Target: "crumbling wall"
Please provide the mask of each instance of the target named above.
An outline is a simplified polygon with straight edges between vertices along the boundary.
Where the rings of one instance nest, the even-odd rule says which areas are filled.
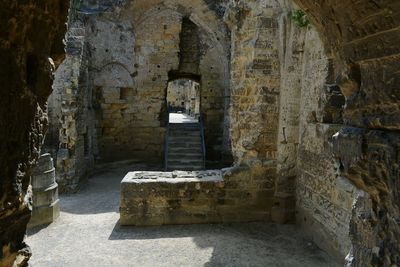
[[[173,109],[177,109],[184,110],[186,106],[186,102],[189,102],[187,91],[191,90],[191,83],[193,83],[189,80],[176,80],[174,81],[169,83],[168,85],[167,100],[168,106],[172,108]]]
[[[296,194],[296,217],[297,221],[319,246],[343,262],[350,248],[349,227],[352,203],[354,198],[355,187],[347,180],[337,176],[335,162],[330,144],[333,135],[342,127],[340,120],[333,121],[335,109],[339,114],[344,105],[344,96],[338,95],[332,96],[329,90],[335,87],[331,72],[330,63],[318,34],[313,27],[300,27],[294,23],[289,12],[284,18],[286,27],[284,36],[286,43],[280,46],[285,48],[285,54],[282,60],[284,64],[282,71],[281,105],[279,131],[278,162],[278,177],[276,199],[278,213],[293,217],[294,205],[286,203],[293,201]],[[280,206],[282,200],[288,208]],[[331,111],[329,117],[327,110]]]
[[[279,105],[280,73],[278,51],[277,33],[278,25],[274,12],[279,6],[267,6],[259,1],[254,1],[248,4],[241,0],[238,5],[233,3],[227,16],[227,23],[232,26],[231,87],[231,138],[233,155],[237,164],[246,164],[255,160],[260,161],[268,165],[275,165],[277,145],[276,143]]]
[[[399,4],[391,0],[378,3],[348,1],[344,3],[329,1],[321,5],[316,1],[297,0],[301,7],[309,14],[315,30],[296,30],[288,12],[295,7],[288,1],[231,1],[226,18],[232,30],[231,132],[233,153],[237,165],[248,165],[252,162],[269,162],[276,167],[276,190],[271,214],[272,218],[285,221],[293,210],[294,191],[297,196],[298,221],[308,230],[320,245],[340,258],[347,253],[352,242],[353,248],[347,260],[353,266],[398,264],[398,244],[394,241],[399,233],[395,223],[399,214],[396,203],[397,187],[393,182],[398,176],[395,140],[398,121],[398,94],[396,88],[399,48],[395,44],[398,40],[398,22],[395,18],[399,11]],[[382,132],[340,130],[347,125],[365,128],[379,128]],[[272,30],[268,32],[257,20],[268,22]],[[354,148],[362,151],[357,159],[351,157]],[[370,216],[370,223],[360,221],[360,216]],[[262,84],[268,94],[263,97],[259,89]],[[271,136],[262,139],[271,125]],[[258,65],[264,75],[256,77]],[[380,233],[380,237],[372,239],[373,233]],[[388,169],[389,161],[394,165],[394,169]],[[260,38],[265,31],[266,42]],[[272,95],[271,88],[276,88]]]
[[[178,67],[179,37],[181,26],[181,18],[179,14],[170,10],[164,10],[156,15],[146,16],[140,21],[134,21],[133,17],[142,15],[143,10],[134,10],[132,14],[105,14],[92,20],[92,30],[89,43],[95,51],[92,62],[93,68],[102,70],[93,72],[95,86],[98,92],[96,100],[101,113],[97,127],[98,131],[99,151],[102,160],[107,161],[135,158],[140,158],[157,163],[162,161],[165,131],[165,126],[167,118],[166,109],[166,92],[169,70]],[[117,17],[117,22],[114,21],[113,17]],[[114,38],[108,38],[117,34]]]
[[[299,135],[301,114],[300,112],[301,106],[302,80],[310,78],[307,76],[303,76],[302,69],[304,58],[305,36],[309,29],[299,27],[291,20],[291,13],[294,7],[289,5],[278,14],[279,40],[280,81],[279,118],[278,130],[277,159],[277,170],[276,191],[274,196],[273,219],[282,223],[294,221],[295,197],[295,184],[297,176],[297,162],[299,143]],[[314,71],[321,71],[316,67]]]
[[[198,83],[191,80],[180,79],[180,80],[171,81],[168,84],[167,100],[168,106],[171,112],[183,111],[192,116],[198,118],[200,114],[200,86]]]
[[[214,11],[209,9],[205,2],[201,1],[192,2],[189,9],[185,1],[172,1],[168,3],[162,3],[158,0],[148,4],[137,2],[132,4],[132,8],[137,41],[141,43],[137,47],[137,53],[138,75],[134,78],[139,82],[138,87],[147,90],[146,88],[155,84],[160,83],[157,87],[161,88],[159,103],[163,105],[163,110],[155,109],[160,119],[166,120],[166,105],[165,100],[167,83],[168,79],[187,78],[198,80],[201,84],[201,111],[205,125],[205,132],[208,160],[221,160],[224,126],[225,96],[229,78],[228,51],[227,39],[225,26],[219,19]],[[152,106],[157,104],[154,99]]]
[[[292,11],[299,9],[293,3],[273,1],[245,1],[231,4],[230,8],[233,12],[227,14],[228,23],[232,20],[232,41],[231,124],[232,145],[236,164],[253,166],[254,162],[261,162],[264,166],[263,175],[273,181],[273,190],[264,193],[270,202],[264,205],[270,208],[271,219],[282,223],[294,221],[296,213],[297,220],[320,247],[324,248],[342,261],[350,249],[350,239],[348,235],[351,213],[351,206],[354,199],[355,188],[347,179],[337,176],[335,161],[330,144],[332,137],[341,127],[341,116],[345,99],[336,89],[332,67],[316,29],[311,26],[301,28],[292,18]]]
[[[32,168],[39,156],[44,134],[47,126],[47,111],[46,102],[51,90],[52,72],[56,66],[52,62],[59,63],[63,55],[62,37],[64,33],[68,7],[68,1],[0,1],[0,55],[2,63],[0,67],[0,86],[1,90],[0,105],[0,255],[0,266],[26,266],[31,253],[29,248],[24,242],[26,226],[30,218],[31,200],[31,189],[29,185]]]
[[[298,29],[290,19],[290,11],[294,8],[290,1],[231,1],[224,18],[231,31],[231,70],[230,93],[226,91],[229,66],[224,60],[228,53],[227,34],[222,26],[220,5],[211,2],[192,1],[189,6],[184,0],[168,1],[131,1],[125,6],[90,15],[91,51],[94,56],[94,82],[98,84],[98,104],[102,108],[97,129],[106,129],[106,138],[118,136],[114,120],[140,120],[135,125],[151,128],[142,134],[140,129],[134,133],[149,153],[162,156],[163,126],[165,119],[165,93],[170,71],[179,71],[182,18],[190,18],[199,37],[184,54],[201,49],[200,63],[197,55],[187,64],[196,66],[195,70],[181,73],[201,76],[202,88],[202,108],[205,112],[207,146],[210,151],[218,151],[219,147],[225,147],[230,136],[236,166],[247,166],[235,174],[241,182],[232,180],[229,198],[234,202],[247,196],[264,200],[253,209],[263,213],[254,215],[254,219],[273,219],[279,221],[289,221],[293,216],[295,195],[297,199],[297,219],[320,246],[340,258],[353,246],[347,259],[349,266],[382,266],[399,265],[399,200],[398,173],[399,105],[399,20],[400,4],[393,0],[374,1],[328,0],[322,3],[310,0],[294,0],[308,14],[313,26],[308,29]],[[120,32],[133,32],[122,46],[112,45],[122,41],[115,38],[103,47],[104,35],[127,38]],[[131,107],[142,107],[123,118],[125,107],[133,98],[136,102]],[[222,117],[227,114],[226,98],[229,94],[231,99],[228,119]],[[153,135],[161,143],[142,143]],[[229,122],[230,134],[221,134]],[[116,80],[124,83],[106,84]],[[113,138],[109,143],[120,142]]]
[[[66,38],[66,57],[60,66],[56,73],[56,77],[53,87],[55,92],[53,97],[49,99],[52,107],[52,113],[50,124],[53,131],[58,130],[58,144],[55,139],[46,144],[46,149],[54,153],[54,157],[56,162],[56,178],[61,192],[73,192],[78,190],[81,180],[86,178],[94,166],[94,156],[96,153],[96,144],[94,128],[94,115],[92,103],[91,81],[89,75],[89,63],[90,53],[85,42],[85,35],[86,33],[84,25],[79,19],[70,23],[69,29]],[[54,102],[60,100],[60,103]]]
[[[83,47],[74,55],[76,63],[67,63],[71,78],[67,75],[59,76],[56,83],[60,87],[70,87],[73,82],[77,92],[72,90],[72,94],[84,94],[74,103],[75,96],[65,102],[64,110],[69,110],[64,118],[56,109],[54,118],[60,117],[63,125],[60,129],[59,161],[62,171],[61,179],[80,180],[89,168],[85,167],[77,169],[80,162],[85,162],[89,166],[93,166],[93,158],[98,162],[105,162],[137,158],[151,162],[161,164],[164,154],[165,130],[167,119],[167,107],[166,98],[168,81],[177,78],[176,75],[196,77],[201,83],[201,111],[204,115],[207,150],[207,157],[211,160],[220,160],[223,149],[222,141],[226,127],[224,116],[229,75],[227,36],[226,29],[215,9],[211,9],[205,2],[198,0],[189,7],[186,1],[173,1],[166,3],[161,1],[143,2],[129,1],[110,4],[103,1],[94,3],[85,1],[78,7],[80,11],[74,21],[79,24],[80,32],[68,32],[73,42]],[[71,91],[61,89],[62,98],[67,98]],[[184,24],[190,25],[182,30]],[[55,100],[61,98],[54,95]]]
[[[400,76],[398,71],[400,47],[398,46],[400,35],[398,15],[400,11],[400,2],[388,0],[378,2],[364,1],[326,1],[323,6],[314,1],[295,0],[307,13],[319,32],[327,49],[332,55],[334,61],[336,81],[346,99],[343,117],[345,128],[341,129],[334,139],[334,151],[337,158],[339,176],[349,179],[361,192],[353,206],[350,227],[350,233],[352,248],[347,260],[349,266],[384,266],[399,265],[400,258],[399,239],[400,230],[398,225],[399,217],[399,188],[396,182],[399,178],[398,138],[400,97],[398,87]]]
[[[247,166],[247,171],[242,172],[243,179],[252,176],[245,173],[257,170],[257,179],[250,179],[246,181],[246,185],[241,184],[243,192],[250,187],[265,200],[264,208],[271,218],[276,188],[278,151],[278,129],[280,105],[281,81],[281,67],[279,41],[280,14],[284,11],[277,2],[271,1],[266,2],[260,1],[242,1],[236,2],[232,1],[225,17],[227,22],[231,29],[232,50],[231,55],[231,103],[230,110],[231,138],[233,155],[237,166]],[[285,208],[282,203],[280,210]],[[260,182],[267,187],[260,186]]]

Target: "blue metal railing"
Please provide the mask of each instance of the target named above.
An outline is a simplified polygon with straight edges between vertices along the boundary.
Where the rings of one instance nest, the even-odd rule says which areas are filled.
[[[165,171],[168,171],[168,161],[169,147],[170,129],[169,117],[170,115],[169,109],[168,108],[167,130],[166,128],[165,150],[164,161],[165,159],[164,167]]]
[[[200,131],[201,137],[202,146],[203,162],[203,169],[205,169],[206,157],[206,146],[205,142],[204,125],[202,115],[200,115],[199,118]]]

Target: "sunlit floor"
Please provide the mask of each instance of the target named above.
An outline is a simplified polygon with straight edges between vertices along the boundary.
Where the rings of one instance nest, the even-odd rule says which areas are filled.
[[[170,113],[169,116],[169,122],[172,123],[197,123],[198,121],[196,118],[192,117],[191,116],[184,113]]]
[[[27,242],[34,252],[30,262],[34,267],[57,266],[174,266],[302,266],[308,267],[340,266],[331,261],[329,257],[310,242],[304,239],[296,227],[262,223],[211,225],[165,226],[159,227],[122,227],[118,226],[119,183],[129,169],[143,169],[145,166],[137,166],[128,168],[108,169],[91,178],[85,188],[75,195],[61,197],[62,212],[59,219],[54,223],[44,228],[30,229]]]

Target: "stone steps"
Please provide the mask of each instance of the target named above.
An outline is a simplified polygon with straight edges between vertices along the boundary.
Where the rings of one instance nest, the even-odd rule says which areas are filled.
[[[198,142],[170,142],[170,147],[183,148],[200,147],[201,149],[201,143],[200,141]]]
[[[178,132],[176,131],[170,131],[171,137],[175,137],[192,138],[198,138],[202,137],[200,135],[199,129],[198,131],[194,131],[190,130],[191,131],[185,131],[187,130],[183,129]]]
[[[203,154],[202,149],[202,142],[201,138],[200,127],[198,123],[182,123],[180,124],[170,124],[169,146],[168,149],[168,170],[203,170],[204,166]]]
[[[198,128],[192,129],[194,128],[177,128],[172,130],[170,128],[170,133],[179,136],[200,136],[200,129]]]
[[[178,130],[195,131],[199,130],[199,126],[198,123],[170,123],[170,129],[171,131]]]
[[[198,159],[194,159],[180,158],[173,158],[168,160],[168,163],[172,165],[180,165],[185,166],[183,165],[188,165],[188,167],[192,165],[194,165],[198,166],[203,164],[203,160],[202,158]]]
[[[198,147],[170,147],[169,150],[169,152],[171,152],[175,154],[181,154],[186,155],[184,154],[198,153],[202,155],[202,151],[201,147],[197,148]]]
[[[170,136],[170,142],[181,143],[196,143],[201,142],[201,138],[200,136],[196,137],[183,137],[185,136],[180,137],[174,136]]]
[[[203,160],[203,154],[201,153],[171,153],[170,157],[167,158],[170,160],[179,160],[184,159],[191,160],[195,159],[196,160]]]

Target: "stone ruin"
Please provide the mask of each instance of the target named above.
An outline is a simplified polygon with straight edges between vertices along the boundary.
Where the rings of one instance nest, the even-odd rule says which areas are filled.
[[[323,249],[348,266],[400,266],[399,160],[400,128],[400,45],[400,3],[394,0],[361,1],[261,0],[205,0],[71,1],[66,29],[68,1],[39,2],[35,0],[11,4],[0,0],[0,53],[3,63],[0,67],[0,81],[2,93],[0,115],[0,243],[0,266],[26,266],[30,255],[29,247],[23,242],[31,207],[30,179],[41,149],[45,132],[49,128],[43,148],[54,156],[57,182],[61,192],[76,192],[98,164],[132,159],[137,159],[163,167],[169,126],[167,95],[168,83],[181,78],[200,83],[200,114],[204,128],[204,168],[217,171],[129,173],[122,183],[121,223],[139,225],[177,223],[256,221],[295,222]],[[51,73],[57,65],[51,97]],[[65,35],[65,54],[61,41]]]
[[[33,205],[32,212],[32,216],[29,222],[28,227],[33,227],[41,225],[45,225],[51,223],[59,217],[60,211],[60,205],[58,195],[58,185],[55,180],[55,170],[53,162],[50,153],[40,155],[37,165],[34,169],[31,182],[32,186],[33,199],[32,204]]]

